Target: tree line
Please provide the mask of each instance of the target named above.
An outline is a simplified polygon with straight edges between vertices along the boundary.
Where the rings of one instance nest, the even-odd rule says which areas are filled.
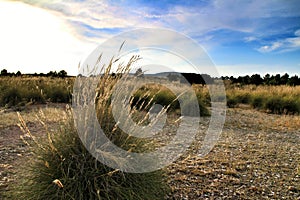
[[[3,69],[2,71],[1,69],[0,76],[17,77],[24,75],[31,76],[49,77],[56,77],[63,78],[68,77],[68,75],[66,71],[64,70],[58,71],[60,72],[52,71],[51,71],[45,74],[43,73],[26,74],[23,74],[19,71],[15,73],[13,72],[9,72],[5,69]]]
[[[233,84],[247,85],[251,84],[256,85],[288,85],[295,86],[300,85],[300,79],[297,75],[291,76],[286,73],[283,75],[278,74],[274,75],[267,74],[262,77],[260,74],[254,74],[250,76],[249,75],[243,76],[238,76],[237,78],[232,76],[221,76],[221,80],[229,80]],[[170,81],[179,81],[182,83],[186,83],[187,80],[191,84],[201,84],[203,85],[208,84],[212,84],[216,78],[212,78],[210,75],[206,74],[184,73],[169,73],[167,77]],[[57,77],[61,78],[68,77],[66,70],[62,70],[58,72],[54,71],[51,71],[45,74],[44,73],[24,74],[27,75],[32,76],[53,77]],[[24,75],[19,71],[15,73],[13,72],[11,73],[4,69],[0,71],[0,76],[5,76],[16,77]],[[143,72],[137,71],[135,74],[139,73],[139,76],[143,76]]]
[[[254,74],[250,76],[248,75],[244,76],[240,76],[237,78],[236,78],[232,76],[228,77],[229,76],[221,76],[222,80],[231,80],[229,81],[233,84],[250,85],[248,84],[261,85],[288,85],[295,86],[300,85],[300,79],[297,75],[291,76],[288,74],[286,73],[283,75],[278,74],[274,75],[266,74],[265,76],[261,77],[262,76],[258,74]]]

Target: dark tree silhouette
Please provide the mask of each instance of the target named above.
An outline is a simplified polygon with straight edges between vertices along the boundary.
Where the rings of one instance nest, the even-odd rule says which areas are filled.
[[[16,76],[21,76],[22,75],[20,71],[17,71]]]
[[[290,79],[289,77],[288,83],[289,85],[294,86],[300,85],[300,79],[296,74],[294,77],[293,75]]]
[[[287,84],[289,79],[289,75],[286,73],[281,77],[280,82],[281,85],[286,85]]]
[[[8,75],[8,71],[6,69],[2,69],[4,70],[1,70],[1,76],[7,76]]]
[[[251,76],[250,81],[251,84],[259,85],[263,83],[263,80],[259,74],[255,74]]]
[[[67,72],[64,70],[60,70],[62,71],[58,72],[57,76],[61,78],[63,78],[67,77]]]
[[[138,68],[135,73],[135,76],[140,77],[144,77],[144,73],[142,69],[143,68]]]

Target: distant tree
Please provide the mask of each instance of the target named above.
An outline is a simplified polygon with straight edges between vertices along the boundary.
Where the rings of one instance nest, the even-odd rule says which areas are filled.
[[[286,85],[288,83],[289,79],[289,75],[286,73],[281,77],[280,82],[281,85]]]
[[[297,75],[293,75],[295,76],[290,77],[288,81],[288,85],[295,86],[300,85],[300,79]]]
[[[21,76],[22,75],[20,71],[17,71],[16,76]]]
[[[140,77],[144,77],[144,73],[142,69],[143,68],[138,68],[135,73],[135,76]]]
[[[263,80],[259,74],[255,74],[251,76],[250,81],[251,84],[259,85],[263,83]]]
[[[50,77],[57,77],[58,76],[56,71],[51,71],[47,73],[47,76]]]
[[[4,68],[1,72],[1,76],[7,76],[8,75],[8,71],[5,69]]]
[[[231,76],[230,75],[229,80],[230,80],[232,84],[237,83],[238,83],[238,81],[235,77]]]
[[[270,78],[269,84],[272,85],[280,85],[281,79],[281,78],[280,74],[276,74],[275,77],[273,74]]]
[[[270,83],[271,78],[270,74],[266,74],[263,79],[264,84],[269,85]]]
[[[229,80],[229,77],[227,76],[221,76],[221,79],[224,80]]]
[[[64,70],[60,70],[62,71],[58,72],[57,76],[61,78],[65,78],[67,76],[67,72]]]
[[[232,83],[240,83],[242,85],[246,85],[251,83],[251,79],[249,75],[245,75],[247,76],[239,76],[235,82]]]
[[[276,85],[280,85],[281,79],[281,75],[280,74],[276,74],[273,79],[274,81],[275,86]]]

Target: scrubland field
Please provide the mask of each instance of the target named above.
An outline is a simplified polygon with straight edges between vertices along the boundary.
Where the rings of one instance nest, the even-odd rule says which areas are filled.
[[[83,146],[76,132],[73,122],[70,108],[74,78],[20,77],[0,77],[0,199],[300,199],[300,86],[262,86],[249,85],[241,86],[226,84],[227,107],[226,120],[223,130],[218,142],[210,153],[204,157],[198,157],[197,152],[201,145],[201,139],[209,124],[210,98],[206,86],[194,85],[201,111],[200,129],[194,142],[184,156],[171,165],[161,170],[144,174],[131,174],[112,169],[96,161]],[[104,129],[109,138],[117,145],[129,151],[138,152],[149,149],[151,142],[128,136],[116,127],[109,108],[111,90],[110,86],[116,82],[117,78],[110,78],[107,74],[104,78],[108,84],[105,88],[98,87],[97,99],[96,105],[99,123],[104,124]],[[172,135],[177,128],[179,106],[173,94],[168,89],[149,85],[135,92],[132,98],[132,107],[136,110],[131,114],[138,119],[143,119],[147,117],[148,105],[155,103],[168,106],[168,123],[161,135]]]

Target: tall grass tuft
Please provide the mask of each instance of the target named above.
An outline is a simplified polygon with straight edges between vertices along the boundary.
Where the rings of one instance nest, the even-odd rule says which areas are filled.
[[[11,199],[42,200],[74,199],[78,200],[95,199],[107,200],[110,199],[126,199],[130,200],[143,199],[149,200],[156,199],[163,199],[168,191],[164,170],[159,170],[148,173],[126,173],[117,169],[113,169],[96,160],[87,150],[80,139],[75,126],[70,108],[67,113],[65,122],[61,125],[57,131],[51,133],[46,126],[47,136],[40,139],[35,138],[27,127],[23,118],[19,115],[21,128],[24,132],[23,138],[25,143],[29,145],[32,156],[28,159],[24,160],[24,164],[17,174],[17,181],[15,185],[11,187],[7,197]],[[114,144],[126,150],[136,152],[143,151],[149,147],[140,139],[129,136],[116,127],[116,123],[113,118],[110,104],[111,102],[112,88],[120,76],[117,79],[109,74],[109,70],[106,71],[99,80],[96,99],[95,100],[98,119],[104,131]],[[125,67],[121,66],[119,70],[126,73],[134,60],[133,58]],[[41,112],[41,123],[45,124],[46,117]],[[111,67],[112,61],[109,66]]]

